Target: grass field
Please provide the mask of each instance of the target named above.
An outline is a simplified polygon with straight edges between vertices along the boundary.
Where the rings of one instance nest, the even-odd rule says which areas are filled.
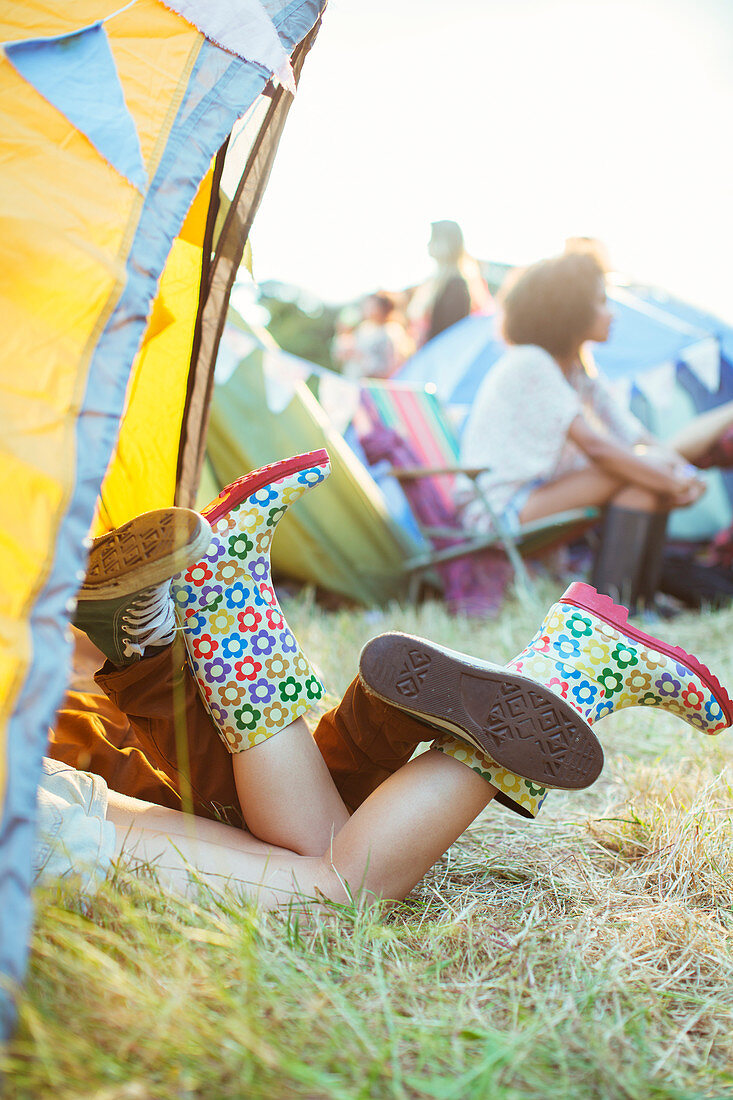
[[[85,910],[73,896],[40,893],[29,976],[17,1036],[2,1060],[6,1097],[108,1100],[419,1098],[449,1100],[733,1097],[733,741],[729,735],[709,739],[661,713],[638,709],[605,719],[599,728],[608,759],[601,781],[581,795],[553,794],[535,824],[492,805],[402,904],[391,911],[340,909],[308,922],[283,915],[262,916],[238,904],[190,904],[162,897],[152,881],[122,870]],[[501,662],[524,645],[557,590],[548,587],[536,614],[510,602],[499,620],[482,624],[450,619],[439,605],[380,613],[322,613],[305,601],[289,604],[288,618],[336,698],[353,675],[361,645],[373,634],[395,627]],[[733,682],[733,611],[683,617],[657,631],[705,660],[729,687]]]

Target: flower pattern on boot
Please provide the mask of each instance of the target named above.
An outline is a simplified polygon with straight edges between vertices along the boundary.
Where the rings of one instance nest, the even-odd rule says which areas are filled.
[[[676,715],[706,734],[716,734],[728,726],[728,721],[714,695],[701,678],[675,658],[625,635],[621,630],[588,611],[561,602],[553,607],[532,641],[507,667],[541,682],[559,694],[558,685],[569,683],[570,691],[563,696],[591,725],[609,713],[631,706],[657,706]],[[576,651],[573,642],[585,638],[594,640]]]
[[[230,752],[239,752],[268,739],[305,712],[323,693],[323,688],[286,623],[270,581],[269,547],[275,527],[291,502],[329,475],[328,461],[322,461],[262,484],[268,466],[228,486],[203,512],[211,524],[214,537],[203,559],[173,581],[172,590],[177,617],[183,629],[189,658],[202,697]],[[248,480],[256,478],[261,486],[241,499]],[[234,498],[234,507],[222,512]],[[276,475],[279,463],[270,467]]]
[[[698,674],[675,656],[653,647],[654,638],[642,641],[590,611],[561,600],[552,607],[529,645],[505,667],[540,682],[572,705],[590,725],[611,713],[632,706],[655,706],[670,711],[705,733],[714,734],[730,726],[731,704],[726,693],[712,676],[728,709],[726,714],[710,688]],[[548,790],[507,771],[478,749],[450,735],[445,735],[434,741],[434,747],[469,766],[511,800],[526,816],[536,817],[545,800]],[[579,595],[597,599],[597,593],[587,585],[573,585],[566,595],[579,588]],[[609,602],[612,615],[625,619],[626,611]],[[694,657],[690,665],[701,667]],[[677,656],[689,657],[676,649]]]
[[[432,747],[452,757],[470,768],[521,808],[525,815],[532,818],[537,816],[548,794],[547,789],[500,766],[485,753],[475,746],[447,733],[434,740]]]

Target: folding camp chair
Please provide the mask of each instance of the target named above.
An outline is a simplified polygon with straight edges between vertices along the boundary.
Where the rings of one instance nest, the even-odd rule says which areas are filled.
[[[595,508],[573,509],[524,525],[514,534],[494,511],[476,481],[486,468],[463,468],[459,462],[459,445],[455,430],[432,385],[366,380],[362,384],[362,404],[354,423],[369,462],[386,459],[390,464],[386,472],[397,480],[403,491],[418,529],[428,547],[405,562],[409,595],[414,599],[426,574],[437,569],[445,576],[444,568],[449,563],[488,551],[502,550],[511,565],[519,598],[532,597],[534,587],[523,560],[523,555],[531,555],[577,536],[595,521],[600,512]],[[460,473],[471,480],[476,498],[481,500],[491,520],[489,533],[477,533],[466,528],[461,519],[462,508],[457,505],[456,478]]]

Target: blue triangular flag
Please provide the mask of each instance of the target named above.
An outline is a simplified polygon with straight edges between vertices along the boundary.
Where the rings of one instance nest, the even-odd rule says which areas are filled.
[[[103,157],[141,192],[146,188],[147,178],[135,123],[127,108],[114,60],[104,28],[98,23],[78,32],[60,36],[5,44],[5,55],[21,75],[30,83],[78,129],[85,135]]]

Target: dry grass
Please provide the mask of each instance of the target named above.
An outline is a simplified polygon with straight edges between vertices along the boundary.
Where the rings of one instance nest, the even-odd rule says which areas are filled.
[[[600,783],[578,796],[554,794],[536,824],[491,806],[403,904],[388,914],[339,909],[308,925],[283,916],[263,917],[238,905],[183,904],[160,896],[152,884],[125,876],[108,884],[85,913],[73,897],[42,895],[19,1033],[4,1059],[7,1096],[144,1100],[148,1098],[425,1098],[429,1100],[644,1098],[733,1097],[733,803],[730,738],[705,739],[673,719],[638,709],[607,719],[600,728],[609,761]],[[380,630],[398,627],[502,661],[521,648],[538,616],[511,605],[499,622],[476,625],[449,619],[438,606],[371,614],[320,614],[304,601],[289,607],[289,619],[337,693],[348,683],[364,640]],[[685,617],[663,632],[709,661],[725,683],[733,682],[730,636],[733,612]]]

